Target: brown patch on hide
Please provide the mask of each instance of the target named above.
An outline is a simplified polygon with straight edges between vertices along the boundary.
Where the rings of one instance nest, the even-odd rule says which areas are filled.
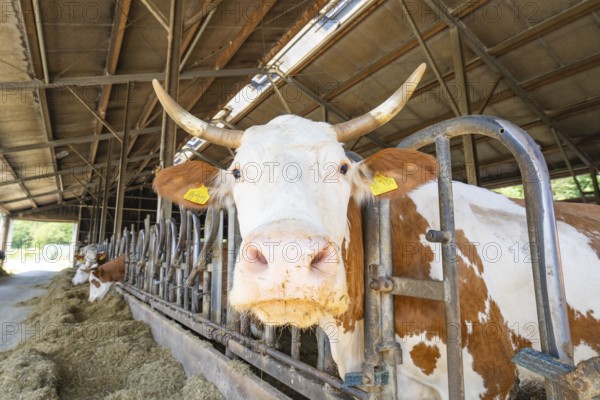
[[[429,346],[424,343],[420,343],[412,348],[410,355],[415,365],[426,375],[431,375],[436,367],[437,361],[441,355],[438,346]]]
[[[429,155],[415,150],[403,149],[390,148],[379,151],[364,161],[365,165],[371,170],[374,175],[378,173],[394,178],[399,188],[393,191],[377,196],[380,198],[386,198],[395,199],[403,197],[409,192],[419,186],[432,180],[437,176],[438,168],[436,159]]]
[[[485,309],[488,292],[485,282],[479,274],[483,269],[483,264],[472,243],[460,230],[457,234],[457,245],[463,256],[457,258],[460,297],[462,346],[467,348],[473,359],[473,369],[482,377],[486,390],[482,399],[504,398],[510,393],[515,381],[515,368],[511,360],[513,349],[510,332],[497,304],[490,299],[489,311]],[[430,227],[424,217],[419,214],[415,203],[409,197],[402,200],[394,200],[392,209],[394,252],[394,275],[420,279],[429,279],[431,264],[435,257],[441,257],[441,247],[437,247],[435,255],[430,249],[423,236]],[[446,332],[443,302],[400,296],[395,297],[395,316],[396,332],[401,336],[416,336],[426,340],[440,340],[444,343],[458,339],[457,330]],[[478,323],[480,314],[488,317],[487,323]],[[469,334],[466,321],[472,322],[472,330]],[[465,263],[466,258],[473,267]]]
[[[113,282],[119,282],[123,281],[125,272],[125,255],[123,255],[116,259],[106,263],[102,265],[92,272],[102,283]]]
[[[153,188],[158,195],[190,209],[203,209],[211,205],[214,201],[212,185],[215,177],[219,173],[219,169],[206,163],[199,161],[191,161],[179,165],[167,168],[158,172],[153,183]],[[188,190],[199,187],[202,185],[208,187],[211,197],[207,203],[203,205],[188,201],[184,197]]]
[[[575,311],[572,307],[568,306],[567,308],[573,347],[584,343],[590,346],[595,352],[600,353],[600,320],[594,316],[592,311],[588,311],[584,314],[578,311]]]
[[[351,199],[348,206],[348,215],[350,235],[350,241],[349,245],[345,241],[342,245],[342,255],[345,265],[348,294],[350,300],[347,311],[336,318],[337,324],[343,327],[345,333],[354,331],[356,321],[363,319],[364,281],[364,258],[362,226],[361,210],[354,200]]]
[[[556,220],[564,222],[572,226],[584,235],[590,239],[591,245],[597,256],[600,258],[600,206],[593,204],[583,204],[564,202],[554,202]],[[524,208],[525,204],[524,200],[516,199],[510,199]]]

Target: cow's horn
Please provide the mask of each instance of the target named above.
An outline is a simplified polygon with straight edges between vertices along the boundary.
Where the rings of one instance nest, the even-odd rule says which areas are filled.
[[[401,111],[416,88],[426,69],[426,65],[422,62],[398,90],[382,104],[369,112],[353,119],[333,126],[337,134],[337,138],[339,142],[345,142],[364,135],[376,129],[386,123]]]
[[[240,146],[244,131],[219,128],[209,124],[191,114],[182,107],[171,97],[167,93],[158,81],[155,78],[152,83],[157,96],[163,106],[172,119],[180,126],[192,135],[203,139],[211,143],[230,148],[236,148]]]

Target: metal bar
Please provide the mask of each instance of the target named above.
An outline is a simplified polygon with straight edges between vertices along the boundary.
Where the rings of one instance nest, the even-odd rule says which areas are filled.
[[[84,99],[83,99],[78,95],[76,93],[70,86],[66,86],[66,88],[94,117],[105,126],[114,137],[120,142],[122,142],[122,139],[106,120],[96,113],[92,108],[88,106]]]
[[[114,7],[114,16],[104,71],[105,75],[109,76],[115,74],[122,45],[132,0],[116,0]],[[108,84],[102,86],[97,108],[96,114],[100,116],[105,117],[107,109],[109,104],[112,91],[112,85]],[[89,159],[92,164],[95,162],[98,150],[99,142],[91,142],[89,153]],[[103,122],[97,121],[94,128],[94,135],[99,135],[102,131]]]
[[[0,82],[0,89],[5,90],[18,90],[46,88],[60,88],[70,86],[96,86],[120,84],[125,84],[131,82],[136,82],[145,83],[150,82],[154,79],[161,80],[165,78],[164,72],[157,72],[155,73],[121,74],[103,76],[105,75],[81,77],[56,78],[47,84],[38,80],[11,82]],[[200,78],[220,78],[250,76],[267,72],[262,68],[230,68],[221,70],[203,69],[189,70],[181,73],[180,80],[192,80]]]
[[[108,148],[106,165],[105,170],[106,176],[104,180],[104,193],[102,201],[102,209],[101,213],[100,226],[99,241],[104,241],[106,234],[106,226],[108,211],[107,206],[108,208],[109,193],[111,181],[110,182],[111,161],[112,139],[108,142]]]
[[[46,141],[49,142],[53,139],[52,127],[48,107],[48,103],[45,89],[41,89],[37,91],[39,100],[40,107],[40,111],[46,135]],[[49,147],[48,149],[54,172],[54,177],[55,175],[57,189],[62,192],[64,190],[63,182],[61,177],[58,173],[58,167],[55,150],[53,147]],[[60,204],[63,200],[62,193],[58,195]]]
[[[227,279],[226,284],[228,297],[233,287],[234,273],[237,260],[242,240],[239,228],[239,224],[237,218],[237,208],[233,205],[227,209],[228,224],[227,243]],[[240,315],[227,303],[227,314],[226,319],[228,328],[238,331],[240,330]]]
[[[389,375],[389,380],[387,385],[385,385],[385,392],[388,398],[393,399],[398,399],[398,387],[396,366],[402,362],[400,345],[396,343],[395,318],[394,297],[391,293],[385,292],[380,292],[381,314],[381,343],[378,344],[378,352],[383,352],[387,371]],[[380,210],[379,229],[379,248],[380,258],[379,271],[380,276],[393,276],[392,245],[391,207],[389,198],[379,201]]]
[[[438,136],[435,140],[437,158],[440,168],[438,181],[440,223],[440,229],[448,239],[442,243],[442,260],[444,281],[448,282],[445,293],[449,301],[445,302],[446,342],[448,372],[448,382],[449,398],[454,399],[464,399],[464,384],[463,371],[462,348],[458,273],[456,259],[456,249],[452,181],[451,160],[449,143],[450,139],[446,136]]]
[[[40,195],[32,195],[28,189],[23,183],[19,175],[17,175],[15,171],[6,158],[3,154],[5,153],[0,152],[0,163],[3,163],[6,167],[6,171],[12,175],[19,180],[18,184],[20,188],[27,196],[22,200],[30,200],[30,201],[34,208],[38,208],[38,204],[32,199]],[[2,201],[0,204],[5,204],[8,202]],[[58,191],[51,194],[59,194]]]
[[[129,126],[130,104],[130,97],[133,92],[134,87],[134,83],[129,83],[127,87],[127,93],[125,103],[125,108],[123,130],[123,139],[121,142],[121,152],[119,166],[119,172],[117,190],[116,208],[113,232],[120,232],[122,222],[124,201],[124,197],[126,182],[125,180],[127,168],[127,154],[126,150],[129,142]]]
[[[214,12],[219,5],[224,1],[222,0],[217,0],[215,1],[211,1],[209,6],[203,5],[200,11],[195,14],[186,22],[184,26],[184,30],[186,30],[201,20],[207,15]]]
[[[117,283],[120,288],[152,306],[169,317],[174,319],[208,339],[217,341],[228,347],[241,358],[247,360],[247,350],[266,360],[264,364],[272,364],[265,355],[277,361],[277,364],[273,364],[274,369],[269,368],[266,372],[273,373],[276,366],[286,365],[292,367],[296,370],[305,373],[319,381],[318,386],[320,394],[317,398],[327,399],[336,396],[341,396],[346,399],[348,394],[360,400],[370,400],[370,394],[354,388],[345,388],[342,381],[334,377],[278,351],[260,342],[244,336],[236,332],[223,327],[198,314],[193,314],[166,302],[157,297],[141,291],[129,285]],[[301,393],[306,393],[305,387],[313,383],[303,380],[297,380],[295,384],[286,380],[285,383]],[[323,382],[339,392],[323,390]]]
[[[0,148],[0,153],[5,154],[26,151],[51,147],[59,147],[77,144],[94,142],[111,139],[114,135],[110,133],[106,133],[93,136],[91,135],[65,139],[54,140],[47,143],[38,143],[27,145]],[[151,127],[138,130],[131,130],[130,134],[142,135],[160,133],[160,127]],[[117,132],[121,135],[122,135],[122,132]]]
[[[33,0],[32,3],[34,12],[37,35],[39,46],[44,81],[47,85],[49,82],[49,75],[46,54],[46,50],[41,16],[39,4],[39,0]]]
[[[569,364],[573,364],[573,346],[571,341],[563,280],[562,268],[559,256],[559,250],[552,195],[548,171],[542,154],[533,139],[517,126],[505,120],[486,116],[465,116],[439,123],[412,135],[400,143],[397,147],[412,148],[419,148],[431,143],[436,136],[442,134],[450,138],[459,136],[465,132],[472,132],[497,139],[514,155],[521,171],[525,192],[526,209],[534,282],[542,351],[551,355]],[[546,386],[549,399],[559,399],[556,385],[548,381]]]
[[[396,295],[415,297],[432,300],[445,301],[446,297],[444,293],[444,281],[424,280],[402,277],[389,277],[393,283],[393,288],[390,293]]]
[[[494,83],[494,84],[488,94],[484,100],[476,113],[477,114],[483,114],[493,96],[494,96],[494,93],[500,82],[503,78],[500,74],[497,78]]]
[[[159,23],[167,32],[171,32],[169,24],[168,25],[167,20],[163,13],[149,0],[141,0],[148,10],[155,18]]]
[[[586,200],[585,194],[582,188],[575,172],[569,159],[565,149],[554,129],[550,129],[565,161],[567,167],[575,183],[583,203],[587,203],[587,198]]]
[[[222,324],[222,315],[223,271],[223,260],[222,256],[223,252],[223,237],[224,215],[223,210],[220,210],[214,223],[218,224],[218,229],[216,239],[212,248],[212,258],[209,268],[211,272],[211,284],[210,288],[211,302],[211,320],[219,324]]]
[[[80,153],[72,146],[70,144],[68,147],[89,167],[101,178],[99,179],[105,180],[105,178],[99,170],[93,165]]]
[[[379,244],[380,242],[380,231],[379,227],[380,211],[379,202],[375,201],[374,203],[367,206],[363,215],[363,225],[365,242],[364,246],[365,252],[365,265],[366,269],[365,273],[364,316],[364,326],[365,334],[364,338],[365,346],[364,350],[365,356],[362,371],[362,383],[367,386],[371,386],[375,385],[375,371],[378,366],[382,365],[382,359],[381,355],[377,349],[377,345],[381,339],[381,327],[380,314],[381,306],[379,293],[370,287],[371,280],[376,279],[379,275],[378,267],[381,261]],[[343,378],[348,381],[348,376]]]
[[[167,59],[166,63],[165,80],[166,91],[174,99],[178,99],[180,58],[183,20],[183,0],[171,0],[170,7],[170,12]],[[168,115],[163,108],[162,117],[162,126],[160,146],[160,165],[162,169],[173,165],[174,156],[175,154],[177,125]],[[161,198],[158,205],[162,210],[163,217],[170,218],[172,211],[172,202],[166,198]]]
[[[403,12],[411,28],[414,35],[423,51],[424,52],[430,66],[445,95],[448,100],[450,108],[455,115],[457,116],[461,115],[459,108],[442,75],[429,48],[425,42],[422,35],[406,5],[405,0],[400,0],[400,4]]]
[[[301,348],[301,333],[300,329],[296,327],[292,327],[291,330],[291,354],[290,352],[291,357],[297,360],[300,360]]]
[[[327,335],[321,327],[317,327],[317,339],[318,351],[317,368],[320,370],[332,375],[336,374],[337,366],[332,356],[330,343]]]
[[[211,5],[212,9],[208,13],[200,28],[195,34],[193,39],[189,46],[186,50],[184,55],[181,61],[179,69],[181,73],[181,71],[189,59],[192,53],[211,20],[213,16],[216,11],[216,5]],[[223,0],[215,2],[220,4]],[[204,12],[205,7],[202,7]]]
[[[458,107],[461,115],[467,115],[471,114],[469,92],[467,89],[467,80],[464,62],[464,58],[460,36],[460,31],[454,26],[450,26],[449,29],[451,42],[453,50],[453,57],[455,81],[458,87]],[[464,157],[467,176],[467,183],[479,186],[479,176],[477,162],[477,154],[475,142],[473,135],[462,135]]]

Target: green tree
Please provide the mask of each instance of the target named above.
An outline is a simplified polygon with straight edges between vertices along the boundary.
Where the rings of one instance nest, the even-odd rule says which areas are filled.
[[[67,223],[43,223],[33,233],[33,242],[40,246],[40,247],[50,243],[55,244],[68,244],[72,241],[73,228],[73,224]]]
[[[27,248],[31,246],[33,242],[33,238],[31,232],[31,224],[29,221],[25,221],[15,220],[13,226],[13,230],[11,244],[13,248],[18,249]]]

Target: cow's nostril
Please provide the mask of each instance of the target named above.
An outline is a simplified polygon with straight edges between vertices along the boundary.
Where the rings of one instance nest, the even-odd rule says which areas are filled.
[[[247,262],[255,267],[257,267],[266,268],[268,265],[268,261],[260,250],[259,248],[252,246],[248,248],[247,255]]]
[[[326,268],[328,264],[337,264],[337,258],[335,248],[332,244],[327,244],[322,250],[315,254],[315,255],[311,261],[311,267],[317,269]]]

